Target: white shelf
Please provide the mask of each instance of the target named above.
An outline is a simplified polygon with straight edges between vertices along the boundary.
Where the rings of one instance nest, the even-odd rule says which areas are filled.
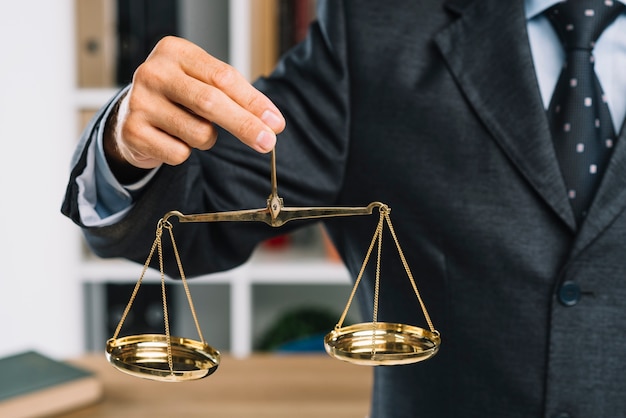
[[[308,251],[299,249],[289,250],[272,251],[257,250],[248,262],[232,270],[204,275],[188,279],[195,283],[204,283],[215,284],[232,283],[235,277],[240,281],[250,284],[350,284],[350,274],[342,263],[331,261],[322,256],[310,255]],[[83,262],[80,268],[80,274],[84,281],[95,283],[101,282],[118,283],[125,283],[139,279],[143,266],[137,263],[121,259],[115,259],[103,260],[90,257],[87,261]],[[144,280],[151,282],[160,281],[160,273],[152,268],[145,273]]]
[[[74,96],[74,104],[77,109],[98,109],[107,103],[119,90],[119,88],[82,88],[76,90]]]

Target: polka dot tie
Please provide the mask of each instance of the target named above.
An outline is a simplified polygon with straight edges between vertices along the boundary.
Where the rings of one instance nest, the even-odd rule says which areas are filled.
[[[568,196],[578,223],[582,221],[591,202],[609,159],[615,140],[615,134],[605,97],[594,71],[594,57],[591,50],[604,29],[624,10],[624,5],[614,0],[566,0],[559,3],[545,11],[563,44],[566,57],[564,65],[551,100],[548,112],[556,154],[567,189]]]

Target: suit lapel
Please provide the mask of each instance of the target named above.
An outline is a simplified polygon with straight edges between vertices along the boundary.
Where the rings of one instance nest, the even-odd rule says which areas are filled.
[[[452,74],[479,117],[509,158],[539,195],[572,230],[577,229],[554,152],[547,120],[536,79],[526,28],[523,1],[507,2],[500,0],[454,0],[445,5],[460,17],[436,35],[435,40]]]
[[[622,129],[609,164],[585,221],[582,225],[580,232],[577,237],[573,249],[572,256],[575,256],[585,249],[596,237],[604,231],[619,214],[623,211],[626,206],[626,130]]]

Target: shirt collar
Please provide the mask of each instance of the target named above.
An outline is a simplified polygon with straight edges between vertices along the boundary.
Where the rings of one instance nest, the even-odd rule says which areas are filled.
[[[543,12],[550,7],[562,0],[525,0],[525,9],[526,19],[530,20]],[[624,3],[626,4],[626,0],[612,0],[614,1]]]
[[[559,2],[561,0],[525,0],[525,9],[526,19],[529,20],[540,14],[548,8]]]

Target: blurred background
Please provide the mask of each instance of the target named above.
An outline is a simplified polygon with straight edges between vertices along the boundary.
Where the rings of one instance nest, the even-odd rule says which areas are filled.
[[[60,214],[72,153],[85,122],[125,83],[159,38],[170,33],[188,38],[216,56],[231,63],[251,80],[271,69],[279,56],[301,38],[314,15],[315,0],[36,0],[4,1],[0,27],[1,78],[4,84],[0,98],[0,189],[2,198],[0,232],[0,315],[3,319],[0,356],[33,349],[57,358],[71,358],[90,351],[101,351],[113,331],[142,267],[120,260],[101,260],[88,253],[78,228]],[[263,244],[250,263],[232,271],[192,280],[191,292],[207,342],[216,348],[243,357],[257,350],[321,350],[321,335],[329,331],[343,310],[351,288],[348,275],[319,226]],[[142,332],[164,332],[158,275],[151,271],[142,287],[121,335]],[[178,283],[171,283],[168,302],[175,334],[197,338],[185,296]],[[358,313],[354,306],[346,323],[354,322]]]

